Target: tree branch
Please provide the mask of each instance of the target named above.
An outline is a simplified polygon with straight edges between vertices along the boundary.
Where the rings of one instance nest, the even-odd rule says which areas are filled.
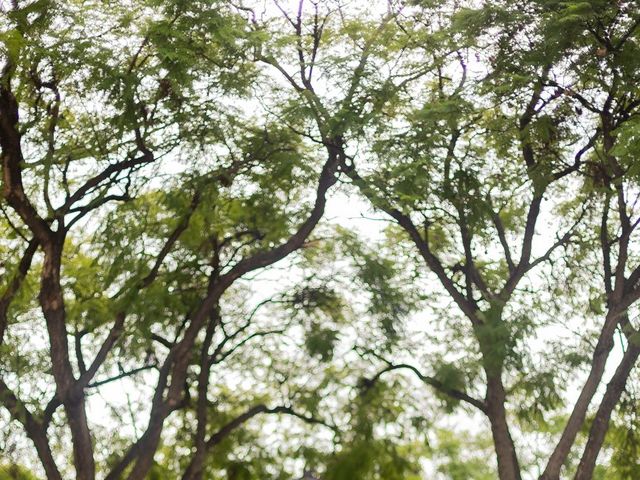
[[[395,364],[389,363],[389,365],[375,374],[371,379],[367,379],[367,386],[372,385],[379,380],[381,376],[388,372],[402,369],[406,369],[412,372],[424,383],[432,387],[442,393],[454,399],[462,401],[478,409],[485,414],[487,413],[487,407],[484,401],[475,398],[462,391],[448,387],[442,382],[433,377],[427,376],[423,374],[414,366],[407,364]]]
[[[13,278],[0,299],[0,345],[2,345],[4,338],[4,334],[8,325],[8,320],[7,316],[9,307],[12,301],[19,290],[30,268],[33,257],[38,247],[38,242],[33,238],[29,243],[21,259],[16,272]]]
[[[48,440],[45,426],[37,421],[27,408],[0,377],[0,401],[10,413],[12,418],[16,420],[22,424],[27,435],[33,442],[40,460],[46,473],[48,480],[62,480],[62,477],[54,460]]]

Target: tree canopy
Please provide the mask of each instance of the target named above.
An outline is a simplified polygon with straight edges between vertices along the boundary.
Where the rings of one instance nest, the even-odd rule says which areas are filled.
[[[640,353],[640,9],[635,1],[473,0],[276,1],[172,0],[15,0],[0,2],[0,146],[2,177],[0,208],[0,478],[63,480],[224,479],[420,480],[429,478],[490,480],[632,479],[640,476],[639,376],[635,367]]]

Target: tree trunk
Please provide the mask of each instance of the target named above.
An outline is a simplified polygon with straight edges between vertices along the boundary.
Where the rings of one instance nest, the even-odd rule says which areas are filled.
[[[582,426],[586,417],[589,405],[601,381],[609,354],[613,346],[613,338],[619,315],[614,313],[610,309],[592,357],[591,368],[587,379],[572,411],[562,434],[550,458],[544,471],[539,480],[558,480],[561,469],[568,456],[576,437]]]
[[[602,446],[608,428],[611,415],[621,396],[625,388],[626,382],[640,354],[640,345],[630,343],[628,349],[625,353],[622,360],[608,385],[604,396],[591,427],[588,440],[575,476],[575,480],[589,480],[592,478],[597,458]]]
[[[83,389],[74,388],[75,380],[69,356],[66,326],[66,316],[63,295],[60,283],[60,264],[64,239],[57,236],[52,242],[44,247],[45,255],[41,277],[41,288],[39,296],[39,300],[46,322],[50,343],[50,351],[53,375],[56,383],[56,393],[62,401],[72,438],[74,463],[77,480],[95,480],[95,466],[93,452],[93,445],[87,419]]]
[[[206,435],[208,419],[208,393],[211,364],[209,357],[209,349],[211,345],[215,329],[218,322],[218,309],[217,307],[209,322],[201,350],[200,363],[200,371],[198,377],[198,395],[196,411],[197,415],[197,421],[196,432],[194,440],[195,452],[181,480],[201,480],[203,475],[203,471],[207,453]]]
[[[127,477],[128,480],[141,480],[146,477],[153,464],[155,455],[161,440],[161,436],[164,425],[166,414],[162,414],[156,419],[152,420],[150,427],[145,434],[145,438],[140,447],[138,457],[130,473]]]
[[[506,415],[505,405],[506,395],[500,374],[487,374],[487,396],[486,398],[487,408],[486,412],[490,422],[494,446],[497,457],[498,469],[498,475],[500,480],[521,480],[520,468],[514,443],[510,433]]]

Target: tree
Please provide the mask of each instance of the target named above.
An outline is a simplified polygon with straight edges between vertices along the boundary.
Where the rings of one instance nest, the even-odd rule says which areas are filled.
[[[220,3],[140,2],[130,6],[67,4],[44,1],[26,4],[15,2],[3,16],[4,56],[0,94],[5,266],[8,273],[3,292],[1,326],[6,350],[1,388],[3,405],[22,426],[35,447],[48,478],[63,478],[47,433],[52,421],[64,421],[70,433],[76,479],[93,479],[96,473],[92,426],[87,414],[87,396],[109,380],[94,381],[97,374],[120,368],[111,380],[152,369],[156,371],[146,427],[105,478],[144,478],[151,469],[166,420],[174,412],[190,404],[191,368],[199,364],[196,447],[193,463],[198,471],[204,450],[253,410],[238,417],[206,442],[208,374],[228,338],[215,345],[220,347],[211,360],[208,354],[216,328],[223,328],[219,313],[223,294],[245,274],[275,263],[302,246],[321,217],[329,188],[336,182],[337,156],[331,149],[309,150],[294,132],[263,122],[251,123],[229,104],[244,98],[257,73],[241,54],[259,41],[243,31],[243,20]],[[30,367],[51,372],[56,389],[43,385],[26,398],[17,395],[21,343],[11,345],[5,333],[22,320],[47,324],[48,353],[38,344],[41,360]],[[108,360],[118,342],[126,342],[119,352],[126,357]],[[310,205],[303,201],[313,183],[317,186]],[[172,171],[159,185],[157,172]],[[200,478],[191,468],[186,478]],[[288,208],[295,197],[299,209]]]
[[[587,2],[575,3],[525,2],[502,5],[494,2],[478,10],[460,10],[451,17],[451,27],[433,71],[432,82],[407,92],[406,109],[396,127],[372,138],[373,155],[358,164],[350,161],[344,168],[354,184],[374,207],[384,212],[407,234],[427,268],[435,277],[468,324],[463,334],[475,339],[470,351],[478,355],[482,373],[483,399],[466,394],[462,374],[446,373],[437,367],[433,376],[423,374],[415,366],[391,362],[373,378],[394,369],[410,369],[426,384],[481,411],[490,421],[500,479],[521,479],[521,470],[508,416],[508,397],[527,385],[516,378],[525,372],[523,349],[542,322],[518,312],[512,304],[546,308],[531,286],[525,291],[530,300],[517,299],[525,281],[536,289],[535,268],[555,259],[560,248],[571,249],[581,235],[579,261],[599,236],[602,250],[598,258],[604,285],[598,297],[605,300],[604,317],[582,389],[540,479],[557,478],[585,421],[588,409],[603,375],[616,327],[627,332],[628,345],[595,415],[575,478],[591,478],[613,408],[619,399],[638,354],[628,311],[638,299],[637,260],[630,250],[636,226],[633,198],[637,187],[632,160],[619,144],[634,127],[638,104],[635,90],[637,67],[632,57],[637,48],[638,11],[629,3]],[[545,201],[562,210],[564,218],[551,223],[557,238],[548,245],[535,234]],[[474,54],[488,68],[473,79],[469,66]],[[554,407],[558,400],[554,392],[539,405],[544,411]],[[595,208],[603,212],[599,223],[588,221]],[[447,59],[446,51],[453,51],[453,65]]]
[[[631,472],[619,458],[634,449],[631,393],[626,390],[640,351],[635,313],[640,292],[640,259],[637,252],[639,12],[632,2],[476,2],[422,1],[351,4],[340,2],[250,2],[137,0],[119,4],[40,0],[5,4],[1,20],[0,139],[3,175],[0,314],[0,400],[11,426],[20,425],[48,478],[182,478],[290,478],[303,472],[325,479],[418,479],[425,474],[420,460],[431,459],[433,476],[491,478],[493,465],[481,463],[489,444],[481,432],[453,428],[445,421],[465,414],[490,430],[499,478],[597,478],[606,464],[618,472]],[[339,192],[366,202],[387,223],[371,240],[348,221],[319,228],[329,198]],[[620,359],[601,398],[598,394],[618,330]],[[548,337],[576,326],[581,330],[563,343]],[[268,432],[273,420],[305,430]],[[613,451],[612,458],[595,468],[602,446]],[[535,453],[521,446],[538,435]],[[571,396],[571,382],[580,382],[580,393]]]
[[[185,479],[202,478],[212,450],[259,413],[286,414],[312,424],[327,424],[286,404],[268,406],[258,393],[242,400],[229,394],[229,412],[215,408],[224,398],[225,385],[211,385],[214,368],[257,339],[284,333],[290,321],[264,330],[266,320],[256,321],[266,306],[300,305],[300,298],[279,292],[247,309],[257,293],[242,280],[250,273],[270,266],[303,247],[322,216],[328,192],[337,181],[342,155],[340,125],[318,129],[317,143],[292,123],[300,113],[293,105],[278,106],[277,90],[261,86],[265,79],[260,64],[278,65],[278,59],[266,52],[264,32],[249,27],[256,18],[226,2],[136,2],[126,5],[63,3],[46,0],[3,6],[2,31],[3,60],[0,87],[0,139],[3,173],[3,290],[0,326],[3,354],[0,400],[14,423],[19,423],[35,449],[47,478],[75,478],[142,478],[162,476],[175,466]],[[117,428],[103,437],[87,409],[96,408],[95,394],[128,379],[135,379],[137,399],[122,391],[111,398],[114,412],[127,405],[133,418],[119,425],[134,429],[134,438]],[[193,452],[185,462],[167,467],[154,461],[172,441],[162,436],[168,429]],[[365,54],[352,74],[355,90],[368,59]],[[267,95],[259,113],[245,106],[260,96],[256,89]],[[229,475],[245,475],[244,466],[231,466]],[[312,332],[306,343],[311,354],[317,353]],[[355,100],[352,94],[341,101],[345,112]],[[247,373],[248,366],[240,362],[235,372]],[[209,396],[218,389],[215,403]]]

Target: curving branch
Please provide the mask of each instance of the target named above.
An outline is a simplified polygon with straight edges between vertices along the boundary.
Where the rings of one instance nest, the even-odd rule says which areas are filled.
[[[219,277],[211,276],[206,296],[193,314],[181,340],[173,346],[167,359],[167,376],[170,372],[171,381],[167,386],[166,397],[164,381],[159,383],[156,390],[156,400],[152,408],[147,428],[140,441],[145,448],[139,447],[133,456],[126,454],[130,462],[135,456],[135,462],[127,480],[142,480],[152,465],[154,453],[160,440],[165,418],[180,405],[185,381],[191,357],[191,350],[210,313],[222,295],[237,279],[250,272],[270,265],[280,260],[301,247],[319,222],[323,215],[327,200],[326,196],[328,191],[337,181],[338,168],[344,157],[341,140],[326,143],[328,157],[319,176],[314,205],[306,220],[298,227],[297,231],[281,244],[269,250],[257,253],[238,262],[230,271]]]
[[[435,274],[442,285],[473,325],[481,324],[476,305],[462,294],[448,275],[438,257],[431,251],[428,240],[421,235],[411,218],[380,197],[366,180],[360,176],[353,166],[344,166],[343,170],[352,182],[370,202],[392,217],[407,233],[430,269]]]
[[[227,423],[209,437],[206,442],[206,449],[209,451],[226,439],[232,433],[251,419],[260,414],[282,414],[292,416],[299,419],[308,424],[319,425],[325,426],[335,432],[337,428],[321,419],[298,412],[291,407],[283,405],[270,408],[263,404],[260,404],[250,408]],[[197,480],[202,478],[202,464],[199,468],[192,461],[187,468],[181,480]]]
[[[369,388],[372,386],[386,373],[398,370],[408,370],[415,374],[418,379],[427,385],[432,387],[438,391],[452,398],[466,403],[487,414],[487,404],[482,400],[475,398],[460,390],[446,386],[445,384],[434,377],[425,375],[418,369],[414,366],[406,363],[394,364],[389,362],[389,365],[376,373],[372,378],[366,380],[366,387]]]

